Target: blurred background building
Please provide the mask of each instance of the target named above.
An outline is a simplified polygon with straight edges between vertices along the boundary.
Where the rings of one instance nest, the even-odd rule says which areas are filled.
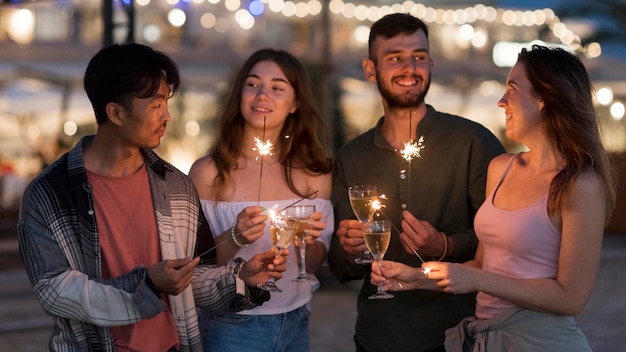
[[[626,33],[623,27],[626,5],[622,0],[505,0],[467,1],[463,0],[429,1],[267,0],[0,0],[0,148],[2,208],[16,206],[25,184],[44,167],[73,145],[80,136],[95,132],[95,119],[82,87],[82,77],[88,61],[103,45],[130,41],[147,44],[172,56],[180,66],[184,81],[180,92],[171,102],[172,119],[158,153],[185,172],[196,158],[206,153],[214,135],[215,118],[223,95],[237,66],[256,49],[270,47],[287,49],[303,60],[308,67],[319,106],[325,116],[335,150],[355,135],[371,127],[382,113],[377,88],[362,78],[361,59],[366,56],[369,27],[373,21],[390,12],[406,12],[421,18],[430,26],[431,54],[435,61],[433,83],[426,101],[439,110],[461,115],[484,124],[496,134],[510,151],[521,148],[504,137],[504,113],[496,104],[504,89],[503,82],[521,47],[541,42],[564,47],[581,57],[591,73],[597,92],[597,105],[607,148],[618,154],[626,150],[626,132],[623,119],[626,94]]]

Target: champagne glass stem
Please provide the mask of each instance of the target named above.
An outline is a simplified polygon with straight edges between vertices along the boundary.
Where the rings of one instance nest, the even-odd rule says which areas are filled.
[[[379,283],[377,286],[377,295],[384,295],[385,293],[384,286],[383,288],[383,283]],[[380,254],[376,260],[378,267],[381,268],[382,266],[382,259]]]
[[[299,274],[297,278],[291,281],[301,282],[311,280],[306,270],[306,249],[307,245],[306,243],[307,235],[302,235],[298,240],[299,243],[300,253]]]
[[[300,275],[302,276],[306,275],[306,246],[307,248],[306,240],[306,236],[303,236],[301,241],[300,242],[300,257],[301,261],[300,266]]]
[[[267,283],[257,285],[257,287],[262,289],[268,291],[282,292],[282,290],[275,285],[275,277],[271,276],[270,277],[266,282]],[[278,258],[282,252],[282,249],[279,248],[275,246],[274,249],[275,249],[274,258]]]
[[[361,256],[361,257],[355,259],[355,262],[358,264],[368,264],[372,262],[373,260],[373,256],[370,252],[368,248],[365,248]],[[367,222],[367,220],[361,222],[364,226]]]
[[[277,259],[280,255],[282,253],[282,249],[277,247],[275,247],[275,249],[274,258]],[[272,286],[276,287],[277,291],[278,289],[279,288],[275,286],[275,277],[271,276],[268,281],[268,283]]]
[[[395,297],[384,290],[384,286],[381,282],[377,285],[377,289],[376,293],[368,297],[370,299],[387,299]],[[377,263],[379,267],[382,267],[382,264],[383,256],[379,254],[378,255],[374,255],[376,263]]]

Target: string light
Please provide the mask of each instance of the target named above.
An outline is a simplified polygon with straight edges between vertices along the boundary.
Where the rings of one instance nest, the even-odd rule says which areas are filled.
[[[429,7],[413,1],[406,1],[392,5],[374,6],[367,6],[355,1],[331,0],[328,5],[330,14],[356,20],[360,22],[373,22],[390,13],[409,13],[429,23],[455,25],[471,24],[479,21],[491,23],[495,22],[510,27],[530,27],[547,25],[554,35],[563,44],[575,49],[580,46],[580,37],[574,34],[555,14],[553,10],[549,8],[529,10],[515,10],[503,8],[498,8],[481,4],[461,9],[449,9]],[[263,12],[262,8],[285,17],[291,17],[306,18],[310,16],[319,16],[322,12],[322,5],[319,0],[299,1],[271,0],[253,0],[250,4],[255,5],[245,9],[247,2],[233,1],[208,0],[204,5],[213,6],[224,6],[229,12],[236,12],[242,10],[249,12],[251,16],[260,16]],[[161,0],[173,6],[178,6],[181,0]],[[148,6],[149,0],[136,3],[140,6]],[[197,6],[202,5],[198,1]]]

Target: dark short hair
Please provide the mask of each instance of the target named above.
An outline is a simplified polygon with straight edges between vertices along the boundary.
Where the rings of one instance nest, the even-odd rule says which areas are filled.
[[[100,50],[90,61],[87,67],[84,78],[84,88],[94,110],[96,121],[99,125],[104,123],[107,119],[105,108],[108,103],[115,102],[129,108],[132,98],[148,98],[156,95],[162,79],[165,78],[170,88],[170,97],[176,93],[180,84],[180,76],[178,67],[175,62],[163,53],[141,44],[132,43],[128,44],[114,44]]]
[[[369,49],[369,58],[374,61],[372,49],[373,44],[377,37],[382,37],[386,39],[392,38],[400,34],[412,34],[419,30],[423,30],[428,40],[428,27],[423,21],[409,14],[401,13],[392,13],[394,14],[389,14],[376,21],[371,27],[368,43]]]

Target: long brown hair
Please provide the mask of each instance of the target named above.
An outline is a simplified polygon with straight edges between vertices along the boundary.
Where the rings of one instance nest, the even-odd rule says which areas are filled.
[[[569,205],[571,192],[577,177],[586,170],[593,169],[602,179],[606,196],[606,223],[609,219],[615,206],[616,190],[615,173],[612,161],[603,147],[596,113],[592,100],[592,84],[588,73],[581,61],[574,55],[560,48],[549,48],[544,46],[534,45],[530,50],[522,49],[517,60],[525,66],[528,78],[536,92],[543,101],[542,118],[543,130],[554,149],[561,153],[566,165],[553,179],[549,190],[548,209],[552,215]]]
[[[232,181],[230,173],[239,167],[237,160],[243,153],[243,133],[245,121],[240,109],[241,95],[248,74],[257,63],[264,61],[273,61],[279,66],[294,90],[298,108],[286,118],[279,136],[290,138],[280,138],[276,141],[279,154],[279,161],[283,167],[285,178],[290,190],[303,198],[309,190],[296,190],[292,177],[292,169],[301,169],[310,174],[326,174],[332,171],[333,163],[326,128],[322,119],[315,106],[311,89],[306,71],[299,60],[286,51],[266,48],[257,51],[248,58],[240,69],[232,86],[225,104],[221,110],[218,136],[210,151],[218,171],[214,186],[216,187],[216,200],[220,200],[228,184]]]

